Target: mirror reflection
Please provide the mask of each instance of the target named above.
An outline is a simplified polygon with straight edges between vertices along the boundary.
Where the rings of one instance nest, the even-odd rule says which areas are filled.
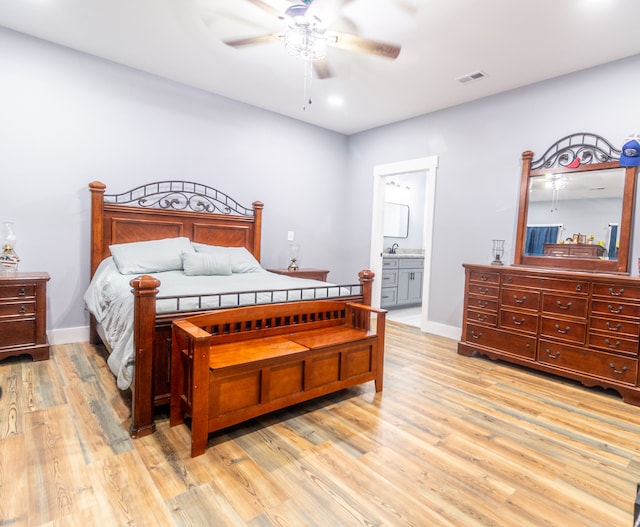
[[[592,258],[616,260],[618,256],[620,225],[623,205],[625,178],[626,173],[624,168],[608,169],[569,173],[554,173],[529,177],[529,204],[526,225],[526,238],[523,252],[527,256],[568,256],[576,258]]]
[[[384,202],[384,231],[383,235],[386,237],[407,238],[408,236],[409,220],[409,206],[407,205],[388,202]]]

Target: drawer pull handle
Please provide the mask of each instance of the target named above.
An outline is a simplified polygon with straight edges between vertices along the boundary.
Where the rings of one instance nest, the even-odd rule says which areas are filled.
[[[545,349],[547,356],[551,359],[557,359],[560,355],[560,351],[553,353],[547,348]]]
[[[473,330],[472,329],[471,334],[472,338],[477,340],[477,339],[481,338],[482,334],[481,332],[477,333]]]
[[[487,317],[487,315],[479,313],[476,314],[476,319],[479,321],[486,321]]]
[[[523,304],[526,300],[527,298],[525,294],[522,298],[520,298],[516,295],[513,295],[514,302],[518,303],[519,304]]]
[[[609,311],[614,314],[618,314],[622,312],[624,307],[624,306],[619,305],[618,309],[614,309],[612,305],[609,304],[608,307]]]
[[[512,318],[514,325],[518,326],[523,325],[526,319],[525,318],[517,319],[516,318],[514,315]]]
[[[507,283],[511,284],[513,282],[513,278],[510,276],[506,279]]]
[[[628,367],[626,366],[622,366],[624,367],[620,370],[615,368],[614,364],[612,363],[610,363],[610,367],[616,375],[617,374],[624,374],[628,369]]]
[[[565,329],[561,329],[559,325],[557,324],[555,324],[555,329],[556,329],[558,333],[565,334],[566,334],[570,331],[571,327],[570,326],[566,326]]]
[[[482,308],[486,308],[488,304],[488,301],[478,300],[478,306]]]
[[[489,280],[489,276],[487,275],[481,275],[480,279],[483,281],[485,281]]]
[[[624,288],[622,288],[617,292],[614,291],[612,287],[611,288],[610,286],[609,291],[612,296],[622,296],[624,292]]]
[[[581,284],[577,284],[576,289],[577,292],[581,292],[582,290],[582,286]]]
[[[621,323],[617,323],[617,324],[615,327],[611,325],[612,324],[608,321],[606,321],[606,325],[609,330],[612,331],[619,331],[621,328]]]
[[[18,296],[26,296],[26,289],[23,287],[21,287],[18,292]]]
[[[572,302],[569,302],[565,305],[562,304],[558,299],[557,304],[558,308],[564,310],[569,310],[572,306]]]
[[[620,345],[621,344],[620,341],[616,341],[613,345],[609,339],[605,339],[605,342],[609,348],[613,349],[617,349]]]
[[[18,310],[18,311],[20,314],[24,314],[26,311],[26,306],[21,304]]]
[[[479,290],[480,293],[483,294],[487,294],[489,292],[489,288],[484,287],[480,287]]]

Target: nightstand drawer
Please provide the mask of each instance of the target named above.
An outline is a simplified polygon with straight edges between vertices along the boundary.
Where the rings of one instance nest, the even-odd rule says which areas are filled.
[[[32,298],[35,296],[36,290],[36,284],[10,284],[8,285],[0,285],[0,304],[5,300],[13,299]]]
[[[0,345],[3,349],[8,347],[17,346],[23,347],[36,344],[36,318],[29,319],[7,320],[0,321]]]
[[[0,299],[0,318],[9,317],[32,316],[36,313],[35,302],[31,301],[19,302],[2,302]]]

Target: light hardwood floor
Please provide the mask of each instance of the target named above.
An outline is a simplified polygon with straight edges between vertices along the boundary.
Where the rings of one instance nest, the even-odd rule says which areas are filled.
[[[189,458],[189,430],[183,425],[170,429],[166,417],[159,417],[157,434],[134,441],[127,436],[128,402],[118,391],[101,350],[84,343],[53,347],[50,361],[11,360],[0,364],[0,526],[253,526],[385,526],[624,527],[633,525],[633,504],[640,475],[640,409],[623,403],[617,395],[479,357],[457,356],[455,341],[421,334],[417,329],[392,322],[388,324],[384,392],[376,395],[372,383],[267,416],[211,437],[205,456]]]

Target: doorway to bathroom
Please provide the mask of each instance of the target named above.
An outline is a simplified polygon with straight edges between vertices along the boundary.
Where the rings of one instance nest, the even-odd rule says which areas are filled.
[[[404,312],[410,317],[404,321],[420,327],[422,331],[426,331],[429,319],[429,296],[436,179],[437,156],[422,158],[374,166],[374,177],[370,266],[376,276],[374,282],[372,304],[380,307],[384,288],[385,294],[384,303],[393,303],[394,311],[399,314],[403,303],[415,306],[408,312]],[[401,277],[401,294],[416,295],[421,299],[421,306],[416,310],[416,306],[419,302],[415,297],[401,298],[399,305],[396,299],[388,299],[387,295],[394,295],[394,288],[383,285],[383,260],[388,264],[407,266],[424,261],[422,269],[398,269],[397,276]],[[416,283],[405,282],[412,277],[417,280],[422,272],[421,292],[416,293],[415,289]],[[389,278],[393,273],[386,272],[385,277]],[[397,256],[393,257],[389,254],[390,249]]]

